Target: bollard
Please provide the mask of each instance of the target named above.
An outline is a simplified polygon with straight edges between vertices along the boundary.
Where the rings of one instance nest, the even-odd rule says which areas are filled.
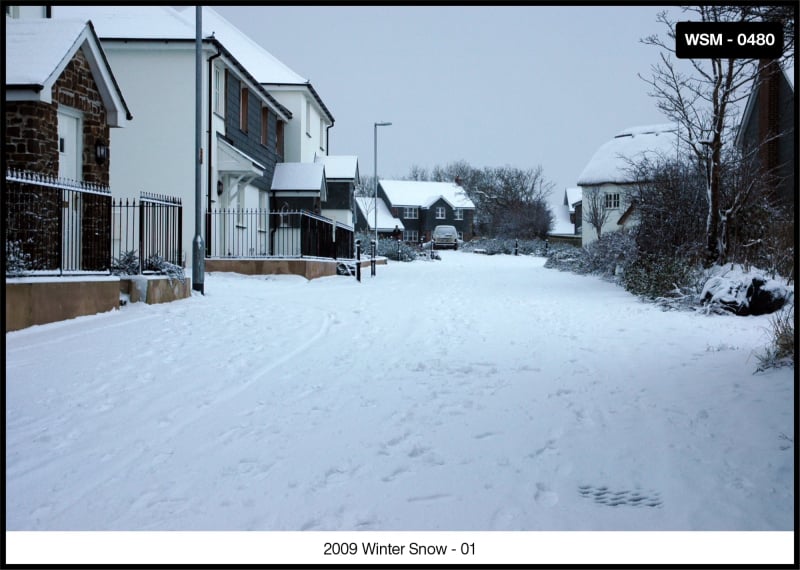
[[[377,245],[375,240],[371,240],[371,275],[373,278],[376,274],[376,253]]]
[[[513,253],[516,257],[518,254],[518,239],[515,239],[514,253]]]
[[[361,254],[361,249],[360,240],[356,240],[356,277],[357,281],[361,282],[361,266],[360,262]]]

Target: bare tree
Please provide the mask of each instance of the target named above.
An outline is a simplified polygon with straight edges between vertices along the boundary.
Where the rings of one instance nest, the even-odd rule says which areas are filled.
[[[605,193],[596,187],[584,188],[582,195],[582,200],[583,220],[595,229],[598,240],[601,236],[603,227],[607,221],[610,215],[610,210],[606,208],[605,197]]]
[[[687,60],[688,72],[684,73],[673,57],[675,53],[675,22],[664,11],[656,18],[667,27],[667,40],[654,35],[642,39],[642,43],[660,48],[660,61],[651,68],[651,78],[640,77],[652,87],[651,95],[656,98],[659,109],[668,117],[680,125],[679,137],[686,146],[695,161],[705,169],[707,182],[707,199],[706,234],[707,262],[723,262],[727,254],[723,234],[719,231],[724,222],[726,213],[721,207],[720,198],[725,147],[730,146],[737,116],[737,104],[747,97],[757,72],[757,61],[750,59],[716,58]],[[704,22],[731,22],[780,21],[784,28],[791,31],[785,38],[784,47],[785,57],[793,51],[793,12],[781,6],[724,5],[683,6],[684,18]]]

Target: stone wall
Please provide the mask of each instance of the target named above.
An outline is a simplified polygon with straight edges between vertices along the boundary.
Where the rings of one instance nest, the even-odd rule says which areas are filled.
[[[100,165],[95,158],[95,146],[98,142],[109,146],[109,129],[106,118],[106,111],[87,59],[80,49],[66,67],[53,87],[52,94],[53,103],[26,101],[5,101],[4,108],[6,123],[5,149],[6,155],[6,167],[11,169],[28,170],[46,175],[57,176],[59,155],[57,113],[60,106],[71,108],[82,112],[83,134],[83,154],[82,159],[83,181],[109,185],[109,159]]]

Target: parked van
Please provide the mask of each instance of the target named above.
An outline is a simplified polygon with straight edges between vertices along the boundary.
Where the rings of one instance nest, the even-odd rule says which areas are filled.
[[[451,225],[437,225],[432,232],[433,249],[451,247],[455,250],[458,248],[458,234],[456,228]]]

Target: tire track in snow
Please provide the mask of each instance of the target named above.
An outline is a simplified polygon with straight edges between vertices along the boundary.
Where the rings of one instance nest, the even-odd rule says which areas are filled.
[[[237,398],[270,372],[296,357],[326,335],[334,318],[334,314],[329,312],[324,317],[317,331],[305,341],[284,355],[272,361],[246,382],[227,393],[217,396],[214,402],[197,410],[192,414],[184,416],[185,420],[170,424],[164,434],[162,441],[171,442],[188,428],[210,413],[218,416],[221,407]],[[128,472],[142,462],[143,456],[150,448],[142,443],[141,438],[134,437],[118,442],[117,449],[129,450],[136,449],[137,453],[130,453],[126,458],[109,469],[104,469],[98,478],[84,479],[82,485],[72,493],[72,499],[61,504],[57,510],[50,510],[47,517],[51,519],[72,510],[77,505],[84,503],[97,487],[118,478],[116,474]],[[35,465],[20,465],[17,470],[8,470],[9,480],[21,477],[29,477],[42,468],[46,468],[52,461],[47,461],[43,464]],[[172,445],[165,445],[168,454],[172,451]]]

